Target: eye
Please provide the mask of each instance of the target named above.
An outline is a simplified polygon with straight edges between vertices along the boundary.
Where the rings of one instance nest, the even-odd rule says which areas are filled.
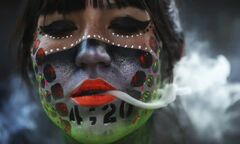
[[[78,28],[76,26],[72,21],[68,20],[59,20],[57,21],[56,21],[46,26],[40,26],[40,30],[44,33],[51,36],[56,37],[60,37],[69,35]]]
[[[123,35],[129,35],[139,33],[145,30],[148,26],[150,22],[150,20],[148,21],[141,21],[136,19],[129,16],[124,16],[126,17],[119,17],[111,21],[111,22],[108,28],[109,29],[115,33]]]

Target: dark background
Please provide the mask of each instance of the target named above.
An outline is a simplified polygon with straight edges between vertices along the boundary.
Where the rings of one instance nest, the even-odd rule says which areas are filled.
[[[240,81],[240,73],[239,75],[240,67],[240,22],[240,0],[177,0],[180,10],[180,14],[183,28],[185,32],[186,39],[186,43],[193,37],[199,41],[205,41],[209,42],[209,46],[200,51],[213,58],[219,55],[219,54],[223,54],[229,61],[231,65],[231,74],[229,78],[229,81],[236,83]],[[4,105],[5,101],[10,98],[13,90],[12,84],[12,80],[9,78],[14,70],[15,65],[14,61],[16,57],[14,55],[10,55],[11,49],[8,47],[11,43],[11,39],[16,23],[18,22],[16,18],[18,17],[19,13],[19,9],[21,6],[21,0],[5,0],[0,2],[0,42],[1,46],[0,50],[0,134],[2,134],[3,128],[1,128],[1,122],[4,116],[1,112],[6,112]],[[187,51],[193,51],[196,49],[193,47],[186,47]],[[19,91],[20,96],[26,93]],[[233,109],[237,109],[236,105]],[[239,125],[240,122],[235,122]],[[239,136],[239,133],[234,135]]]
[[[229,80],[235,82],[240,81],[240,77],[239,73],[240,67],[239,57],[240,53],[240,38],[240,0],[178,0],[180,7],[180,14],[182,18],[182,23],[186,34],[190,32],[194,31],[198,34],[197,37],[200,40],[211,42],[209,47],[210,53],[209,55],[213,57],[217,55],[221,54],[225,55],[230,62],[232,66],[231,76],[230,76]],[[195,49],[191,47],[190,49]]]
[[[15,27],[17,23],[17,18],[19,15],[20,7],[22,7],[21,5],[21,1],[17,0],[5,0],[0,2],[0,41],[1,45],[0,52],[0,109],[2,105],[1,103],[5,100],[8,99],[10,95],[9,94],[10,89],[9,88],[9,78],[14,70],[15,66],[16,66],[14,62],[15,61],[15,57],[16,56],[12,55],[12,51],[9,47],[11,45],[11,41],[13,34],[15,31]]]

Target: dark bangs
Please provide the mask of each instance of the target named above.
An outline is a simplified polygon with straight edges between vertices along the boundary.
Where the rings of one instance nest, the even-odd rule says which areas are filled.
[[[34,8],[35,10],[37,6],[39,11],[38,14],[41,15],[51,14],[52,13],[57,11],[58,12],[64,14],[74,11],[79,10],[83,10],[88,6],[90,6],[97,9],[107,9],[120,8],[129,7],[127,6],[135,7],[141,9],[146,9],[144,4],[143,1],[144,0],[29,0],[32,1],[29,6]]]

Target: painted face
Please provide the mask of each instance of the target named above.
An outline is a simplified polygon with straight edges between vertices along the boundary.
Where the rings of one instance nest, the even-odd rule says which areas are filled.
[[[155,94],[156,89],[160,86],[160,63],[159,58],[161,46],[161,41],[157,40],[154,30],[154,26],[149,15],[146,11],[132,7],[128,7],[120,9],[107,9],[101,10],[88,6],[83,10],[75,11],[63,15],[56,12],[50,15],[40,16],[38,23],[38,28],[32,49],[32,60],[37,82],[42,105],[48,116],[53,122],[67,134],[78,142],[93,143],[108,143],[116,141],[131,133],[144,124],[152,114],[152,110],[147,110],[135,107],[117,98],[113,95],[105,94],[106,91],[113,90],[117,90],[125,92],[134,98],[146,102],[159,98]]]

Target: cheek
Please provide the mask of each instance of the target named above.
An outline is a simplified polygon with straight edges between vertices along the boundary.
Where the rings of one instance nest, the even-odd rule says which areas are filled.
[[[160,83],[160,61],[154,57],[149,53],[148,52],[144,52],[139,55],[138,60],[139,66],[140,66],[138,71],[134,74],[133,75],[130,84],[135,90],[140,91],[141,95],[140,100],[147,102],[154,98],[153,92],[159,87]],[[148,41],[150,42],[148,43],[149,45],[151,41],[151,46],[156,48],[158,46],[156,41],[152,39]],[[156,51],[158,51],[157,48]]]
[[[38,79],[39,85],[40,83],[41,88],[46,89],[46,86],[51,85],[50,89],[51,93],[48,91],[47,90],[48,94],[47,94],[48,96],[47,101],[50,101],[49,95],[53,95],[52,96],[54,100],[57,100],[61,99],[64,97],[64,93],[62,85],[58,83],[54,82],[55,81],[57,77],[56,75],[56,71],[54,67],[50,64],[45,64],[46,62],[45,63],[46,56],[43,48],[39,48],[37,52],[36,51],[35,59],[32,60],[36,62],[36,65],[34,65],[34,68],[36,75],[40,75],[41,77],[40,82]]]
[[[147,86],[150,87],[153,85],[154,76],[150,73],[157,73],[158,67],[158,62],[157,60],[153,60],[153,56],[149,53],[147,52],[145,52],[141,54],[138,59],[140,65],[143,70],[144,71],[137,71],[133,76],[131,82],[131,86],[134,87],[139,87],[143,86],[146,81]]]
[[[64,98],[64,92],[63,88],[61,84],[55,82],[55,81],[57,77],[55,68],[50,64],[45,64],[46,62],[45,63],[46,56],[44,51],[43,48],[41,48],[36,52],[35,59],[32,60],[36,62],[36,63],[34,66],[36,77],[42,77],[38,80],[40,88],[41,87],[44,92],[40,94],[44,99],[42,100],[48,102],[46,103],[51,103],[51,102],[55,103],[58,100],[60,100]],[[65,103],[61,103],[57,102],[57,103],[53,105],[54,108],[59,115],[63,117],[67,117],[68,115],[69,114],[67,105]],[[50,88],[47,87],[50,86]]]

